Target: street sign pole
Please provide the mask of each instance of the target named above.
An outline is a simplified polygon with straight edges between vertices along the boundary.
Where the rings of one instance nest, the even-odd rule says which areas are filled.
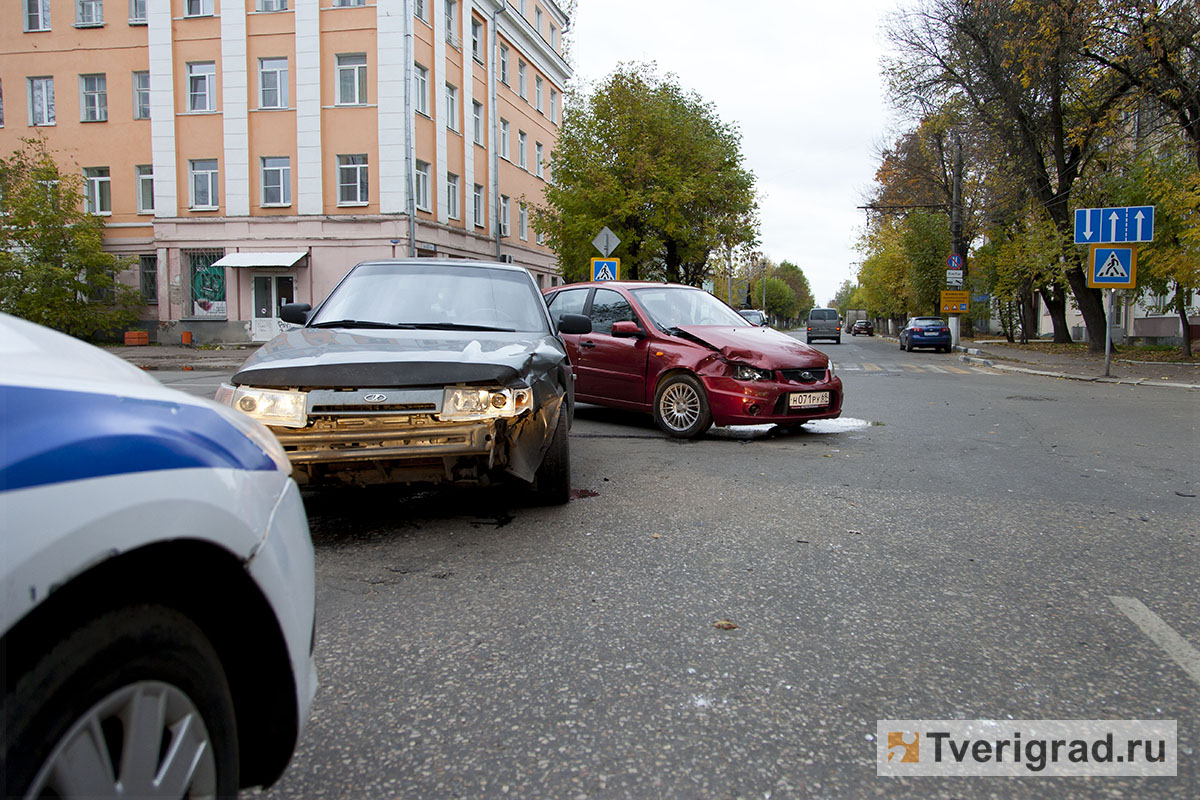
[[[1108,291],[1108,312],[1106,317],[1105,346],[1105,377],[1110,377],[1110,372],[1112,349],[1112,323],[1114,308],[1114,296],[1115,290],[1110,288]]]

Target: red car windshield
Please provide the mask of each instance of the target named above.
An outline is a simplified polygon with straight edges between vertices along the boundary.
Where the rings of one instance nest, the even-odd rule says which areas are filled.
[[[745,327],[755,327],[738,313],[712,295],[698,289],[683,287],[655,286],[631,290],[633,294],[654,323],[663,330],[681,326],[718,325]]]

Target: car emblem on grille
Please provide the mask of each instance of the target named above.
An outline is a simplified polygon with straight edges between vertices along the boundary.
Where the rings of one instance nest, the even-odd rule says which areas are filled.
[[[375,393],[364,395],[364,401],[368,403],[377,404],[385,402],[387,398],[386,394]]]
[[[812,372],[806,370],[802,372],[800,377],[806,381],[810,381],[816,379]]]

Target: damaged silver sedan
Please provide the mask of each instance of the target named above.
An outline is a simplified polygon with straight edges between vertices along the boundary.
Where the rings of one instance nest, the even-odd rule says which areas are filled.
[[[517,266],[462,261],[410,259],[366,262],[355,266],[314,311],[309,304],[285,304],[280,317],[303,327],[285,332],[261,347],[218,392],[217,399],[265,423],[283,444],[301,486],[447,482],[486,484],[510,475],[530,488],[537,503],[565,503],[570,497],[569,429],[574,407],[573,373],[560,333],[586,333],[592,326],[587,316],[563,315],[555,325],[529,272]]]

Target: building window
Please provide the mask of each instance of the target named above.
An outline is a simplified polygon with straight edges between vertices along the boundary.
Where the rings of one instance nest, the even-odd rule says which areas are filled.
[[[501,236],[505,237],[509,236],[510,231],[509,220],[509,197],[501,194],[499,207],[500,221],[500,226]]]
[[[211,112],[216,110],[215,99],[216,76],[215,62],[193,62],[186,65],[188,85],[188,93],[187,110],[191,112]]]
[[[447,173],[446,183],[447,203],[447,214],[450,219],[460,219],[459,200],[459,176],[452,173]]]
[[[111,186],[110,171],[108,167],[96,167],[83,169],[85,184],[85,210],[89,213],[96,215],[111,215]]]
[[[526,203],[518,203],[518,210],[519,238],[525,242],[528,238],[528,213]]]
[[[414,105],[417,112],[427,116],[429,115],[428,83],[428,70],[419,64],[414,65]]]
[[[479,184],[474,184],[473,197],[473,211],[474,223],[476,227],[485,227],[485,215],[484,186]]]
[[[535,76],[535,107],[539,113],[543,113],[543,79],[539,76]]]
[[[367,205],[369,198],[368,169],[367,156],[364,154],[338,155],[338,205]]]
[[[334,0],[334,7],[356,7],[365,6],[367,0]]]
[[[337,105],[363,105],[367,103],[367,59],[365,53],[337,55]]]
[[[415,171],[414,175],[415,183],[415,202],[418,209],[424,211],[430,211],[430,163],[418,160],[415,163]]]
[[[214,11],[213,0],[185,0],[185,17],[214,16]]]
[[[80,75],[80,113],[82,122],[98,122],[107,121],[107,102],[106,77],[103,73],[96,75]]]
[[[540,37],[542,33],[543,25],[543,12],[541,8],[535,6],[535,27]]]
[[[482,64],[485,63],[483,52],[483,25],[477,20],[472,17],[471,26],[471,51],[474,59]]]
[[[506,85],[509,85],[509,72],[508,68],[509,58],[509,48],[505,45],[501,44],[499,58],[500,67],[499,74],[500,81]]]
[[[129,18],[128,20],[130,24],[144,24],[148,22],[147,11],[146,4],[148,0],[129,0]]]
[[[550,42],[553,50],[557,51],[559,47],[559,31],[552,21],[549,26],[550,32]]]
[[[76,26],[98,26],[103,25],[103,11],[102,0],[76,0]]]
[[[134,71],[132,75],[133,99],[133,119],[149,119],[151,115],[150,108],[150,73],[146,71]]]
[[[257,5],[257,11],[262,12],[275,12],[287,10],[287,0],[258,0]]]
[[[453,0],[445,0],[445,20],[446,28],[445,32],[447,41],[453,43],[457,48],[457,40],[453,33],[457,28],[456,19],[457,21],[457,3]]]
[[[527,66],[525,62],[519,59],[518,66],[518,95],[525,100],[527,91],[527,83],[526,79],[527,73]]]
[[[428,23],[426,4],[425,0],[414,0],[414,15],[419,19]]]
[[[500,144],[499,155],[507,160],[511,160],[510,156],[509,141],[509,125],[508,120],[500,119]]]
[[[262,206],[267,207],[289,206],[291,202],[290,181],[290,157],[263,157],[261,160]]]
[[[154,210],[154,186],[152,165],[139,165],[135,167],[136,173],[137,209],[139,214],[152,214]]]
[[[526,152],[527,136],[524,131],[519,131],[517,144],[518,150],[518,165],[523,169],[527,169],[527,159]]]
[[[26,32],[50,31],[50,17],[49,0],[24,0],[25,13],[24,18]]]
[[[518,0],[518,7],[519,11],[522,16],[526,16],[527,11],[526,10],[526,0]]]
[[[484,122],[483,105],[477,101],[473,101],[473,139],[476,144],[485,145],[484,134]]]
[[[218,159],[189,160],[190,186],[190,209],[195,210],[216,210],[219,206],[218,181]]]
[[[223,250],[181,251],[181,258],[188,266],[187,278],[191,301],[191,317],[225,319],[227,309],[225,275],[225,268],[213,266],[224,254]]]
[[[2,81],[0,81],[0,128],[4,127],[4,117],[3,94]]]
[[[536,141],[535,146],[535,175],[540,178],[543,177],[544,147],[542,143]]]
[[[56,121],[55,113],[54,86],[52,77],[32,77],[27,79],[29,102],[29,117],[31,126],[41,126],[54,125]]]
[[[550,91],[550,104],[549,113],[551,122],[557,124],[558,120],[558,113],[557,109],[558,103],[558,94],[556,90],[552,89]]]
[[[280,109],[288,107],[288,63],[287,58],[259,58],[260,90],[259,107],[265,109]]]
[[[457,132],[459,130],[457,108],[458,108],[457,95],[457,88],[447,82],[445,87],[446,119],[446,128]]]
[[[158,305],[157,255],[148,255],[142,254],[139,258],[139,276],[142,299],[145,304],[152,305]]]

